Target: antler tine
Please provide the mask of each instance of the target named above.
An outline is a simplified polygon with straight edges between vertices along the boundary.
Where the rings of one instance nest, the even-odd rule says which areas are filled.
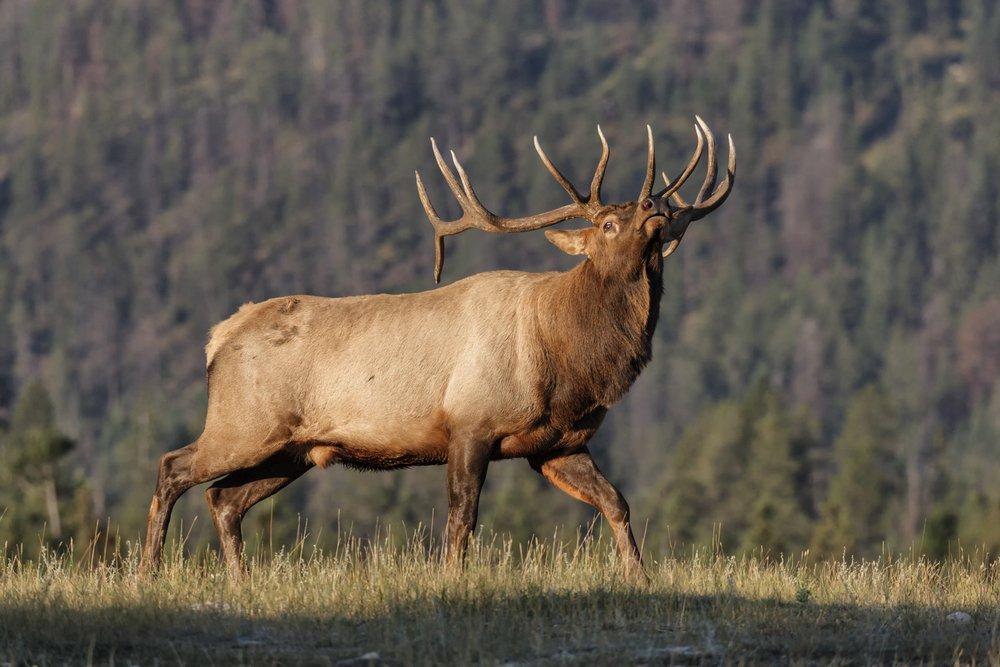
[[[453,151],[450,151],[452,159],[460,178],[466,198],[466,203],[470,209],[492,227],[496,227],[496,222],[497,216],[486,209],[476,194],[464,169]]]
[[[689,204],[684,200],[677,189],[669,195],[672,202],[677,206],[681,208],[687,208]],[[668,177],[666,173],[662,172],[662,178],[665,184],[665,190],[670,186],[672,182]]]
[[[570,181],[563,175],[547,156],[543,150],[536,135],[533,139],[535,149],[546,168],[560,185],[577,205],[585,206],[586,203]]]
[[[662,251],[662,255],[663,259],[667,258],[675,252],[678,247],[680,243],[680,239],[673,239],[666,245],[665,245]]]
[[[454,151],[455,150],[449,150],[450,157],[455,168],[458,173],[463,188],[463,192],[468,196],[471,187],[467,176]]]
[[[593,209],[601,206],[601,188],[605,174],[610,155],[609,145],[598,123],[597,130],[602,146],[602,154],[600,158],[593,177],[590,189],[590,195],[588,201],[588,205]]]
[[[703,202],[705,195],[709,193],[714,185],[716,177],[716,146],[714,136],[708,126],[701,117],[696,115],[696,121],[704,133],[707,141],[708,153],[706,175],[702,185],[695,199],[694,205],[697,207]]]
[[[426,214],[432,224],[435,228],[444,222],[439,217],[435,209],[430,201],[418,170],[414,173],[419,197]]]
[[[455,221],[446,221],[441,219],[431,203],[419,173],[415,172],[418,194],[426,214],[434,229],[435,235],[435,281],[439,283],[444,261],[444,238],[474,228],[493,233],[532,231],[576,217],[586,217],[587,208],[581,197],[573,191],[576,196],[573,203],[545,212],[519,218],[506,218],[489,211],[479,199],[465,170],[455,154],[451,151],[451,157],[458,175],[458,180],[445,162],[433,138],[431,142],[436,162],[450,189],[462,210],[462,216]]]
[[[418,194],[426,214],[435,231],[435,260],[434,275],[435,283],[439,283],[444,259],[444,250],[443,239],[446,234],[442,229],[447,227],[447,223],[440,219],[429,198],[419,173],[419,171],[415,171],[416,182]]]
[[[727,164],[727,174],[724,180],[708,199],[696,204],[694,214],[691,220],[697,220],[704,217],[722,205],[732,191],[732,187],[735,181],[736,157],[736,150],[731,135],[727,135],[729,154]]]
[[[458,199],[460,203],[464,202],[464,194],[451,170],[447,165],[438,148],[435,139],[431,137],[432,150],[437,164],[447,183],[454,196]]]
[[[655,175],[655,156],[653,135],[650,125],[646,124],[648,145],[646,171],[642,188],[637,201],[641,202],[650,196]]]
[[[697,144],[693,154],[688,163],[678,177],[672,181],[668,179],[665,173],[662,174],[665,185],[664,189],[659,192],[654,196],[658,198],[665,197],[672,197],[676,203],[683,200],[679,196],[673,197],[690,176],[696,168],[702,154],[704,146],[704,137],[699,127],[695,125]],[[687,204],[678,204],[682,206]]]

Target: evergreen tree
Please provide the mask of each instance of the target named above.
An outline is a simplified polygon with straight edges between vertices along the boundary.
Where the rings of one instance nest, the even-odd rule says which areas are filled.
[[[901,466],[895,449],[898,445],[896,417],[893,408],[883,393],[876,386],[867,386],[856,394],[849,403],[842,430],[832,447],[836,469],[813,536],[813,550],[822,555],[837,557],[844,551],[853,555],[874,556],[892,536],[898,511],[899,496],[903,487]]]
[[[776,394],[769,392],[763,398],[763,410],[753,422],[751,436],[748,446],[748,468],[743,483],[747,486],[744,495],[748,512],[747,525],[740,542],[745,550],[761,547],[775,555],[801,550],[807,545],[811,511],[811,497],[807,485],[811,477],[808,458],[814,446],[813,440],[806,424],[787,411],[785,404]]]
[[[0,469],[3,479],[5,520],[9,525],[8,537],[26,544],[36,543],[37,538],[43,536],[43,525],[48,527],[43,537],[57,541],[76,535],[89,524],[90,516],[72,505],[82,499],[76,492],[82,484],[66,460],[75,443],[60,431],[55,420],[53,404],[44,385],[36,381],[28,385],[19,396],[12,415],[10,426],[2,441],[3,464]],[[71,519],[67,521],[66,506],[70,506]]]
[[[809,519],[813,512],[811,495],[808,485],[811,478],[809,457],[815,446],[809,423],[798,413],[790,413],[783,398],[761,383],[739,403],[728,402],[709,410],[688,429],[678,444],[677,457],[668,464],[668,471],[662,484],[664,499],[659,508],[654,508],[656,520],[670,526],[672,537],[678,541],[708,544],[719,531],[724,546],[749,550],[761,547],[775,554],[799,550],[807,546]]]

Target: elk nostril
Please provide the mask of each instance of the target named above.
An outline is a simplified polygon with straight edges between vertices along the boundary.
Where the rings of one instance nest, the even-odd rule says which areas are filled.
[[[641,205],[643,210],[647,210],[647,211],[651,209],[653,205],[652,201],[650,199],[646,199]]]

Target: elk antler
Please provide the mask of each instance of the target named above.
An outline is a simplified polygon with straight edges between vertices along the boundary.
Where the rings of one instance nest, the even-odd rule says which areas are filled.
[[[609,145],[598,123],[597,130],[602,146],[602,153],[595,171],[591,184],[589,196],[585,198],[581,196],[570,182],[551,161],[544,152],[539,143],[537,136],[534,137],[534,146],[540,158],[547,169],[577,205],[583,207],[590,213],[595,213],[603,206],[600,192],[610,155]]]
[[[453,221],[445,221],[440,218],[429,199],[419,173],[415,171],[418,193],[426,214],[435,230],[435,282],[439,282],[444,260],[444,238],[474,228],[493,233],[505,233],[531,231],[550,226],[569,219],[579,217],[586,218],[600,208],[600,190],[610,153],[606,140],[598,125],[598,132],[602,145],[602,154],[594,175],[589,196],[584,198],[546,156],[535,136],[534,145],[546,167],[572,199],[573,203],[546,212],[519,218],[502,217],[488,210],[478,198],[465,171],[452,150],[451,157],[460,180],[461,186],[438,150],[435,139],[431,139],[432,150],[439,168],[463,212],[461,217]]]
[[[668,197],[678,191],[694,170],[700,160],[703,151],[704,143],[704,138],[699,127],[695,125],[697,144],[694,152],[689,162],[679,176],[673,181],[668,180],[665,173],[662,174],[666,183],[664,189],[653,195],[655,198]]]
[[[651,127],[647,123],[647,159],[646,170],[644,180],[637,202],[642,202],[650,196],[655,176],[655,155],[653,137]]]
[[[667,257],[675,251],[689,223],[701,219],[723,204],[731,192],[735,179],[736,157],[735,147],[732,137],[728,134],[728,152],[727,175],[722,183],[712,192],[717,173],[716,164],[716,145],[714,135],[700,116],[696,116],[696,131],[698,142],[691,160],[676,180],[670,181],[665,173],[661,174],[666,186],[657,196],[668,197],[677,206],[688,211],[689,215],[686,220],[682,219],[679,229],[671,229],[674,237],[663,249],[663,258]],[[701,156],[704,143],[708,145],[708,158],[705,178],[693,204],[689,206],[678,191],[694,170]],[[711,190],[711,195],[706,197]]]

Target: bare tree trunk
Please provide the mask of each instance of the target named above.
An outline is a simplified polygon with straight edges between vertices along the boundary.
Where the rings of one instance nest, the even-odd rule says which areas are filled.
[[[61,517],[59,512],[57,492],[54,474],[48,474],[44,482],[44,488],[46,505],[49,523],[52,534],[54,538],[58,539],[62,537]]]

